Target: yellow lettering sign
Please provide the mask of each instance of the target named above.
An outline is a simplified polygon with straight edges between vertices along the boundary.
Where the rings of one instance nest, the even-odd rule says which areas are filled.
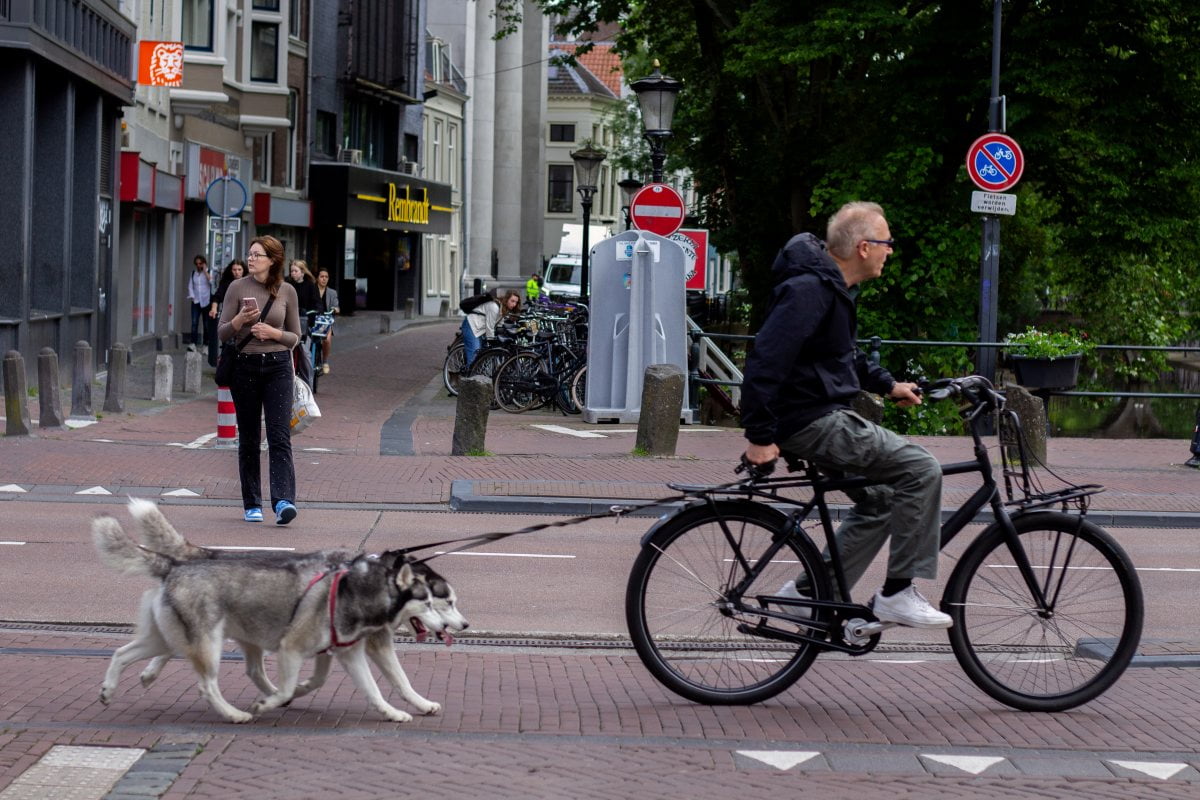
[[[423,200],[415,200],[411,198],[410,187],[406,185],[403,196],[400,196],[394,183],[388,183],[387,218],[389,222],[428,225],[430,205],[427,189],[421,189]]]

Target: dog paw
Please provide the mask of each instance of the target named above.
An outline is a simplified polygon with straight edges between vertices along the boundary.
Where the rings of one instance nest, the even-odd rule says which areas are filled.
[[[247,723],[253,720],[255,715],[251,713],[243,712],[235,709],[228,717],[228,721],[235,724],[242,724]]]
[[[386,712],[387,719],[393,722],[402,723],[411,722],[413,718],[411,715],[398,709],[393,709],[390,711]]]
[[[157,670],[150,670],[148,669],[140,674],[140,683],[145,688],[149,688],[155,681],[159,674]]]
[[[429,716],[439,715],[442,710],[441,704],[430,701],[427,708],[422,710],[422,714]]]
[[[109,705],[112,699],[114,694],[113,690],[106,688],[102,688],[99,695],[100,702],[105,705]]]

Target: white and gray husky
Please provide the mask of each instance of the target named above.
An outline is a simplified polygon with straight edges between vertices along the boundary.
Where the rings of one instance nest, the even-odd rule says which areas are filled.
[[[172,653],[187,657],[199,675],[199,690],[217,712],[231,722],[243,722],[319,687],[327,677],[332,651],[375,709],[394,722],[410,721],[412,716],[386,702],[366,665],[368,656],[421,714],[437,714],[441,705],[423,698],[413,689],[395,655],[392,632],[404,623],[419,635],[428,629],[441,636],[466,627],[448,583],[424,564],[415,564],[398,550],[370,556],[334,550],[311,553],[231,554],[194,546],[181,537],[152,502],[134,500],[129,506],[149,546],[139,546],[111,516],[93,521],[93,539],[104,562],[123,571],[160,578],[160,586],[143,594],[136,639],[115,651],[103,682],[100,699],[107,704],[115,693],[120,674],[128,664],[147,658],[155,659],[142,675],[143,685],[152,682]],[[246,713],[227,703],[216,682],[222,643],[226,636],[238,642],[246,656],[247,673],[264,694]],[[272,685],[263,668],[263,651],[277,653],[279,687]],[[314,676],[301,685],[298,680],[304,658],[318,655]]]

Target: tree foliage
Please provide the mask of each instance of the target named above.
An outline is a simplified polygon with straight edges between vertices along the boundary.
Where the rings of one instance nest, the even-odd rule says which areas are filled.
[[[704,199],[704,221],[719,248],[737,253],[743,283],[759,312],[768,294],[772,256],[790,235],[807,229],[823,234],[827,217],[848,199],[873,199],[883,204],[899,244],[882,278],[863,287],[859,332],[891,338],[971,339],[977,336],[981,223],[968,207],[972,186],[963,165],[969,144],[988,130],[992,37],[992,0],[921,2],[909,0],[619,0],[536,0],[543,11],[563,15],[562,33],[585,33],[601,21],[621,21],[619,45],[630,77],[648,72],[650,57],[686,85],[677,108],[670,157],[690,170]],[[1194,48],[1200,8],[1187,0],[1008,0],[1003,7],[1001,92],[1007,96],[1007,131],[1021,143],[1026,159],[1026,175],[1017,188],[1018,214],[1002,221],[1000,334],[1031,322],[1047,300],[1059,301],[1101,342],[1172,342],[1190,331],[1200,289],[1192,253],[1199,212],[1200,49]],[[517,0],[495,0],[500,17],[518,10]]]

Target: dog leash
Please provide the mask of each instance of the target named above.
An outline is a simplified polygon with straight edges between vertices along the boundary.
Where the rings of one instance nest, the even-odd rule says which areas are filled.
[[[337,633],[335,616],[336,598],[337,591],[341,578],[349,572],[345,568],[334,573],[329,593],[328,605],[331,645],[320,652],[329,653],[336,647],[348,647],[357,643],[358,639],[348,642],[340,641]],[[305,595],[311,588],[322,580],[328,575],[330,571],[324,571],[319,573],[311,579],[304,591]]]
[[[620,515],[686,500],[703,493],[726,491],[745,484],[747,479],[741,479],[730,483],[704,487],[693,491],[686,491],[653,500],[638,503],[614,505],[605,511],[547,523],[541,523],[513,531],[493,532],[417,545],[392,551],[406,554],[457,543],[463,543],[461,546],[414,560],[418,563],[423,563],[438,557],[477,548],[489,542],[498,541],[512,536],[528,534],[554,528],[567,527],[589,521],[615,516],[619,522]]]

